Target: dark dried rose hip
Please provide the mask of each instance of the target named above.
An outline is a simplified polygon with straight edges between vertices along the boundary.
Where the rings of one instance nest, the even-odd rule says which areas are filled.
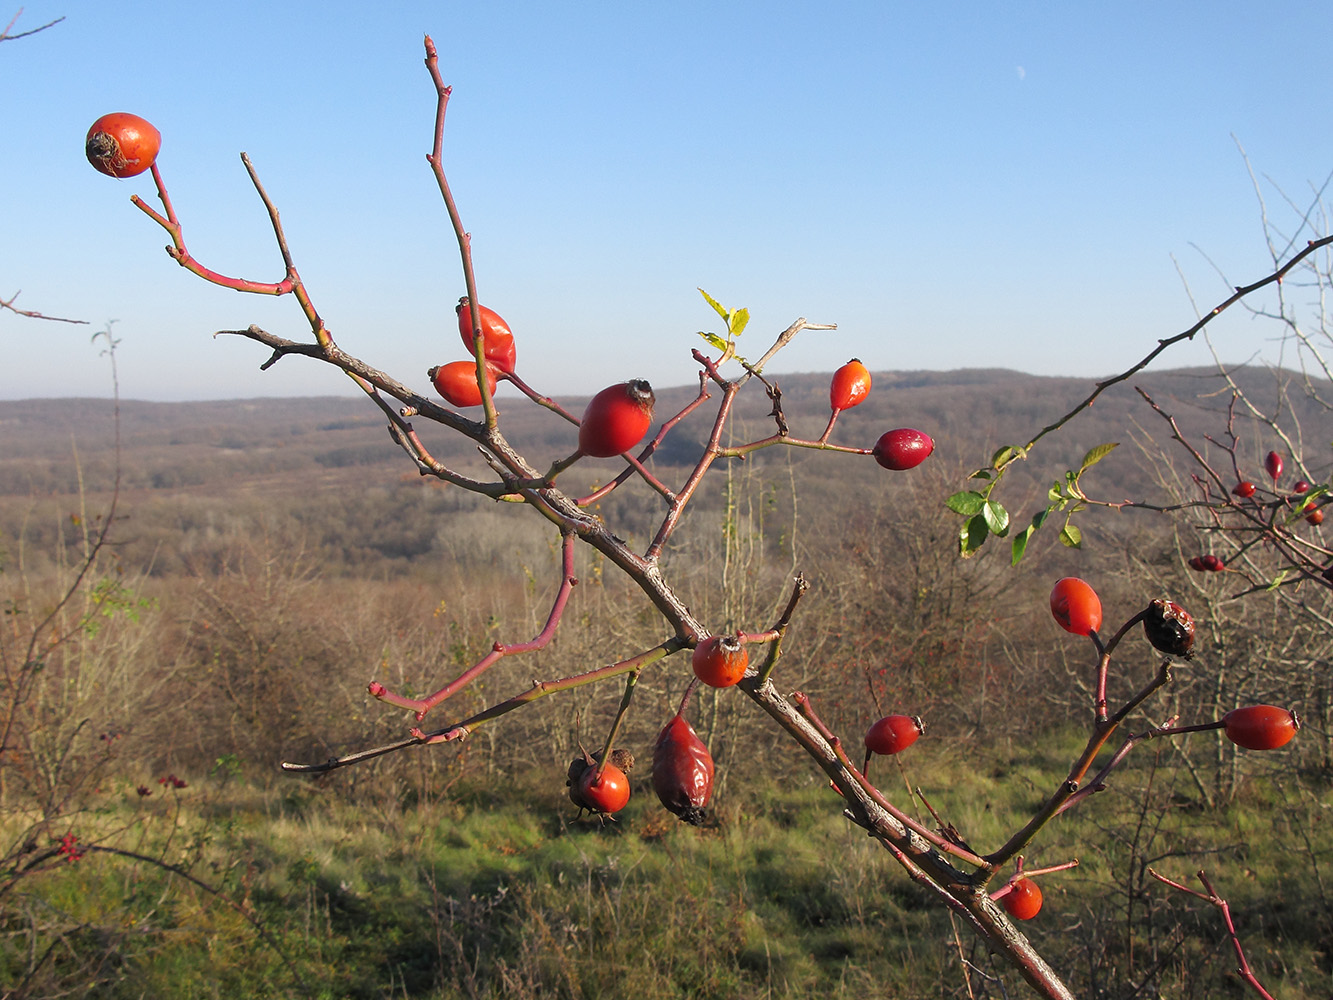
[[[1168,655],[1187,659],[1191,658],[1195,634],[1195,625],[1191,616],[1178,605],[1164,599],[1155,599],[1150,604],[1143,619],[1145,637],[1155,649]]]
[[[666,809],[692,825],[700,825],[704,817],[704,810],[711,797],[714,778],[714,763],[706,746],[683,717],[677,713],[660,732],[653,749],[652,782],[656,794]]]

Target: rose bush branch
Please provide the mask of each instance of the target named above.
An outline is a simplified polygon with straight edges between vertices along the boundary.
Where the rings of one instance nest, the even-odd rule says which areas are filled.
[[[1026,847],[1047,823],[1064,810],[1068,801],[1079,791],[1081,783],[1102,748],[1119,727],[1124,718],[1150,696],[1169,682],[1171,659],[1166,657],[1160,666],[1154,678],[1129,700],[1111,717],[1096,722],[1083,750],[1073,764],[1065,779],[1023,828],[1016,833],[997,851],[985,857],[992,871],[996,871]]]
[[[16,290],[8,300],[0,299],[0,310],[8,310],[22,317],[81,325],[87,325],[89,321],[53,316],[49,316],[37,311],[19,309],[14,304],[21,292]]]
[[[841,739],[830,731],[817,715],[808,697],[802,691],[792,694],[792,700],[801,714],[825,739],[844,768],[868,796],[886,813],[898,822],[902,827],[919,835],[938,849],[979,867],[984,867],[985,862],[981,857],[931,830],[892,804],[875,785],[870,782],[845,753]],[[900,836],[895,828],[889,828],[889,833],[894,836]],[[834,789],[841,794],[840,786]]]
[[[554,637],[566,607],[571,592],[578,582],[574,575],[575,537],[571,531],[562,533],[562,557],[561,580],[545,625],[539,634],[527,642],[510,644],[495,642],[489,652],[477,663],[451,682],[422,699],[415,699],[394,693],[377,681],[372,681],[368,688],[370,694],[379,700],[414,711],[418,722],[422,721],[428,712],[470,684],[506,656],[521,654],[545,648]]]
[[[376,747],[351,753],[316,763],[282,762],[282,769],[290,773],[320,773],[365,762],[377,757],[418,746],[443,744],[464,739],[482,725],[550,695],[626,674],[658,661],[686,647],[684,642],[677,637],[673,637],[634,657],[579,674],[552,681],[534,681],[529,689],[458,722],[428,732],[414,727],[409,737]]]
[[[1150,867],[1146,872],[1153,878],[1177,890],[1200,899],[1216,907],[1221,913],[1239,965],[1236,974],[1253,990],[1265,1000],[1275,1000],[1272,996],[1261,984],[1254,973],[1247,959],[1232,918],[1229,903],[1223,898],[1219,896],[1203,870],[1197,871],[1196,876],[1207,890],[1206,894],[1198,892],[1179,882],[1162,875]]]
[[[985,891],[982,882],[950,863],[930,838],[905,825],[872,798],[845,763],[846,757],[791,702],[779,695],[770,681],[760,683],[757,674],[747,674],[738,687],[782,728],[826,774],[846,804],[848,819],[870,832],[889,851],[915,881],[933,890],[954,912],[964,917],[973,930],[1018,971],[1038,995],[1055,1000],[1072,1000],[1073,996],[1054,970]]]
[[[960,534],[960,553],[966,556],[976,552],[991,536],[1006,537],[1010,532],[1010,514],[994,496],[1008,469],[1020,459],[1026,460],[1041,440],[1062,428],[1091,406],[1107,389],[1126,381],[1147,367],[1169,348],[1183,341],[1191,340],[1227,309],[1267,286],[1281,283],[1284,277],[1320,250],[1333,244],[1333,235],[1306,242],[1306,246],[1268,274],[1248,285],[1240,286],[1187,329],[1173,336],[1160,339],[1156,347],[1135,364],[1119,374],[1095,384],[1091,393],[1072,408],[1033,434],[1025,444],[1003,446],[995,451],[988,465],[975,471],[970,478],[982,481],[976,489],[964,491],[950,498],[949,507],[969,520]],[[1078,477],[1116,445],[1106,444],[1089,452],[1081,469],[1064,474],[1068,492],[1058,480],[1049,497],[1049,505],[1035,514],[1029,527],[1015,534],[1012,540],[1012,562],[1022,560],[1030,537],[1058,510],[1066,510],[1065,527],[1061,534],[1062,544],[1077,548],[1081,543],[1081,533],[1070,524],[1070,518],[1081,509],[1082,493],[1077,487]]]
[[[1323,563],[1333,552],[1330,548],[1295,533],[1291,525],[1307,516],[1319,499],[1327,495],[1327,486],[1317,486],[1295,497],[1268,490],[1273,499],[1259,502],[1253,498],[1261,492],[1258,487],[1250,497],[1240,498],[1226,488],[1226,481],[1182,432],[1174,416],[1166,411],[1150,396],[1140,389],[1139,395],[1170,426],[1172,439],[1178,442],[1206,478],[1200,484],[1206,503],[1194,505],[1213,512],[1215,529],[1226,537],[1248,534],[1255,536],[1249,541],[1237,541],[1235,554],[1240,555],[1257,545],[1270,546],[1286,566],[1300,570],[1300,576],[1290,581],[1276,580],[1279,587],[1307,579],[1315,580],[1322,586],[1333,587],[1333,581],[1322,574]],[[1260,580],[1251,579],[1252,588],[1247,593],[1268,588],[1274,582],[1267,578]],[[1236,438],[1228,418],[1228,432],[1233,443],[1225,449],[1234,459]],[[1211,501],[1211,488],[1215,488],[1224,499]]]

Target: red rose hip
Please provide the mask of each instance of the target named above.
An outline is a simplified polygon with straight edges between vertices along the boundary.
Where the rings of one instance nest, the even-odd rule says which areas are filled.
[[[499,370],[507,374],[513,372],[516,364],[516,351],[513,335],[507,323],[493,310],[485,306],[479,306],[484,358]],[[460,335],[467,349],[472,352],[474,342],[470,300],[465,296],[459,300],[456,310]]]
[[[868,754],[895,755],[911,745],[924,733],[924,724],[920,718],[903,715],[889,715],[878,720],[870,726],[865,735],[864,742]]]
[[[595,395],[584,412],[579,429],[579,451],[586,456],[604,458],[622,454],[638,444],[651,426],[655,396],[647,380],[637,379],[607,387]]]
[[[1014,883],[1010,892],[1003,896],[1000,901],[1002,905],[1009,914],[1019,920],[1030,920],[1039,913],[1043,901],[1042,892],[1036,883],[1030,879],[1024,878]]]
[[[1236,745],[1253,750],[1269,750],[1282,747],[1293,739],[1300,727],[1300,719],[1289,710],[1269,705],[1256,705],[1231,710],[1223,718],[1226,736]]]
[[[1269,476],[1275,483],[1281,476],[1283,469],[1283,460],[1280,454],[1275,451],[1270,451],[1265,458],[1265,469]]]
[[[1053,617],[1062,628],[1074,634],[1087,635],[1101,627],[1102,621],[1102,610],[1099,598],[1091,586],[1079,578],[1067,577],[1058,581],[1053,588],[1050,597],[1050,606]]]
[[[830,387],[830,401],[832,410],[839,411],[856,406],[866,398],[871,388],[871,377],[869,371],[859,359],[853,358],[834,373]]]
[[[118,178],[135,176],[151,168],[160,149],[161,134],[153,125],[137,115],[121,112],[104,115],[95,121],[88,131],[85,142],[85,154],[91,165],[100,172]]]
[[[739,683],[745,673],[748,663],[748,649],[734,636],[711,636],[699,642],[692,655],[692,664],[695,675],[704,683],[717,688],[729,687]]]
[[[476,378],[476,363],[472,361],[457,361],[430,369],[428,375],[439,394],[454,407],[469,407],[482,405],[482,397]],[[493,395],[496,388],[495,368],[488,362],[486,366],[486,379],[489,392]]]
[[[926,433],[908,427],[888,431],[877,440],[872,452],[877,463],[886,469],[894,471],[905,471],[917,466],[930,456],[934,448],[934,442]]]

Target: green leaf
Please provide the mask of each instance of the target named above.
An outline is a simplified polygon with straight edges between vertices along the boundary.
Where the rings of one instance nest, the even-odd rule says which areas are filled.
[[[1017,450],[1012,446],[1004,446],[997,450],[993,455],[991,459],[991,467],[998,470],[1014,460],[1017,456]]]
[[[983,515],[977,515],[969,520],[960,531],[959,542],[961,556],[968,557],[974,554],[985,542],[988,533],[988,529]]]
[[[951,510],[965,517],[974,517],[982,511],[987,502],[984,497],[973,491],[964,491],[953,494],[946,501],[946,506]]]
[[[1060,542],[1067,547],[1074,548],[1081,548],[1081,531],[1077,526],[1070,524],[1066,524],[1059,534]]]
[[[705,291],[701,288],[699,288],[700,293],[718,314],[725,320],[729,320],[729,311]]]
[[[1100,461],[1113,450],[1118,446],[1118,442],[1100,444],[1087,452],[1082,461],[1080,472],[1086,470]]]
[[[991,533],[1002,538],[1008,534],[1009,524],[1009,515],[1005,508],[997,502],[987,500],[983,509],[982,514]]]
[[[1030,530],[1034,532],[1040,528],[1052,512],[1054,508],[1049,508],[1045,510],[1039,511],[1033,516]]]
[[[977,479],[988,480],[992,478],[992,471],[988,469],[981,469],[972,473],[968,478]]]
[[[714,334],[700,331],[699,335],[712,346],[721,351],[725,351],[729,346],[727,341],[720,337]]]
[[[1279,588],[1283,582],[1288,573],[1288,570],[1281,570],[1266,589],[1266,590],[1270,592]]]
[[[1055,507],[1060,506],[1069,499],[1065,494],[1060,483],[1056,481],[1048,492],[1048,502]]]
[[[732,313],[729,318],[729,325],[731,334],[734,338],[740,336],[748,324],[750,318],[750,314],[747,308],[741,308]]]
[[[1031,527],[1019,532],[1015,535],[1012,541],[1011,560],[1011,566],[1017,566],[1024,556],[1027,543],[1035,529]]]

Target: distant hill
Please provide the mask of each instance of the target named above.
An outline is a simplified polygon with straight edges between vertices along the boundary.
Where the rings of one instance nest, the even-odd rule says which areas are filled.
[[[337,397],[160,403],[127,400],[120,403],[121,481],[126,493],[205,490],[211,493],[279,489],[343,489],[383,477],[416,476],[412,465],[390,440],[378,410],[364,399]],[[1025,441],[1089,394],[1094,384],[1086,379],[1041,377],[1000,369],[944,371],[877,372],[868,401],[841,416],[833,441],[868,447],[884,429],[913,425],[936,437],[937,461],[970,468],[984,463],[997,446]],[[80,482],[92,493],[110,489],[115,474],[113,403],[104,399],[0,401],[0,497],[35,497],[76,493]],[[1143,386],[1201,447],[1204,432],[1223,433],[1230,395],[1212,369],[1147,372],[1106,392],[1096,404],[1043,443],[1032,466],[1051,469],[1077,461],[1087,449],[1102,442],[1149,435],[1165,440],[1170,431],[1133,390]],[[508,439],[540,466],[573,450],[574,429],[519,396],[500,398],[501,426]],[[826,421],[828,373],[780,376],[783,408],[795,436],[818,437]],[[480,475],[488,473],[471,443],[418,417],[415,426],[440,460]],[[710,400],[677,428],[658,457],[660,464],[686,464],[707,436],[714,410]],[[761,436],[771,432],[770,403],[758,382],[750,383],[737,405],[738,424]],[[1299,375],[1246,369],[1236,375],[1250,397],[1271,409],[1280,383],[1298,387]],[[1326,415],[1293,389],[1291,398],[1299,423],[1321,443],[1331,438],[1320,429]],[[658,419],[676,411],[696,394],[692,387],[659,389]],[[1112,461],[1127,486],[1141,486],[1145,478],[1127,447]],[[1236,430],[1256,450],[1263,446],[1251,421],[1240,421]],[[578,414],[586,399],[560,400]]]

